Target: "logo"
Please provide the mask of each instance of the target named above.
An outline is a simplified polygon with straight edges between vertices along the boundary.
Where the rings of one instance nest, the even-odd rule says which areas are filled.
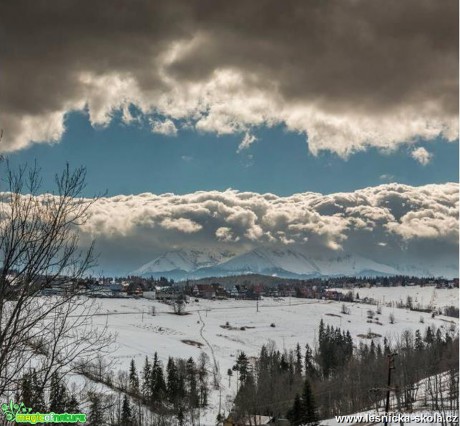
[[[32,409],[25,406],[22,401],[19,405],[11,400],[9,404],[4,403],[1,407],[3,414],[8,422],[9,421],[19,423],[39,424],[42,423],[86,423],[86,414],[80,413],[56,413],[52,412],[46,413],[40,413],[38,412],[32,413]]]

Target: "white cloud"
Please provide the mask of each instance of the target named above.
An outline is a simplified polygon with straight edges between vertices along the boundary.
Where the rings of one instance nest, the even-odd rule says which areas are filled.
[[[257,141],[257,138],[255,136],[248,133],[246,133],[242,141],[238,147],[238,148],[237,152],[239,153],[244,150],[249,148],[250,145],[256,141]]]
[[[421,147],[415,149],[411,152],[411,156],[422,165],[424,166],[428,164],[431,160],[433,156],[432,154],[428,152],[425,148]]]
[[[379,176],[379,179],[385,182],[390,182],[395,180],[395,176],[390,174],[383,174]]]
[[[338,252],[359,254],[382,262],[397,263],[409,258],[417,261],[438,259],[458,263],[458,183],[417,187],[397,184],[387,184],[351,192],[326,195],[315,193],[296,194],[288,197],[230,190],[224,191],[202,191],[184,195],[167,194],[157,195],[148,193],[137,195],[103,198],[92,206],[89,220],[82,229],[85,239],[95,238],[106,262],[110,262],[113,256],[118,256],[134,268],[164,251],[180,247],[230,248],[232,252],[237,253],[263,245],[301,246],[313,255]]]
[[[161,222],[161,226],[165,228],[171,230],[176,230],[183,233],[192,233],[197,232],[202,229],[201,225],[196,223],[191,220],[184,218],[166,218]]]
[[[177,134],[177,129],[173,121],[169,119],[167,119],[163,121],[156,120],[152,120],[151,124],[152,126],[152,132],[155,133],[162,134],[168,136],[176,136]]]

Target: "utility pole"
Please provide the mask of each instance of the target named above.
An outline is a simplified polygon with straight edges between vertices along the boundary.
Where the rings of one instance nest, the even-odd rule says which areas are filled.
[[[391,372],[394,368],[395,370],[394,361],[394,357],[398,354],[396,353],[392,353],[387,355],[388,359],[388,370],[387,391],[386,399],[385,414],[385,420],[384,425],[386,426],[388,425],[388,421],[387,417],[389,410],[390,403],[391,381]]]
[[[219,382],[219,419],[221,416],[221,396],[222,398],[221,386]]]

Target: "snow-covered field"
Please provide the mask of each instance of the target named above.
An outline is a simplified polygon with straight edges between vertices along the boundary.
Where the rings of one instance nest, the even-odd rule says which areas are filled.
[[[381,315],[377,315],[381,324],[367,324],[367,310],[376,308],[366,304],[348,303],[350,314],[341,314],[342,303],[306,299],[276,300],[269,298],[259,301],[258,309],[255,301],[213,301],[207,300],[191,301],[187,306],[188,315],[179,316],[172,314],[170,307],[160,302],[143,299],[100,299],[99,315],[94,318],[95,324],[107,324],[109,329],[118,333],[117,342],[111,353],[119,368],[127,369],[133,357],[138,367],[142,367],[146,356],[152,357],[156,350],[163,363],[170,356],[196,359],[202,350],[210,357],[210,369],[217,364],[221,377],[221,402],[223,411],[229,412],[236,389],[235,376],[229,385],[226,373],[235,363],[238,352],[243,351],[250,356],[256,356],[263,344],[273,341],[280,350],[293,349],[298,341],[303,348],[306,343],[315,344],[320,318],[326,323],[350,331],[357,345],[360,339],[359,334],[365,335],[369,330],[382,336],[376,342],[385,336],[391,340],[395,338],[405,329],[424,329],[429,325],[444,328],[458,325],[458,319],[440,316],[432,319],[430,314],[410,311],[403,309],[383,307]],[[360,297],[379,297],[386,301],[404,299],[409,295],[428,301],[432,299],[433,287],[419,288],[359,289]],[[437,306],[458,305],[457,290],[435,290]],[[219,403],[219,391],[213,391],[210,406],[203,424],[215,424]],[[390,324],[389,317],[392,312],[395,318],[395,324]],[[151,316],[153,306],[157,315]],[[419,323],[422,316],[425,323]],[[230,327],[222,328],[228,323]],[[194,342],[202,347],[194,346]]]
[[[404,287],[379,287],[343,289],[334,289],[345,293],[352,290],[354,297],[358,292],[361,299],[365,297],[371,298],[384,305],[388,304],[392,302],[397,303],[399,302],[406,303],[407,297],[411,295],[415,307],[419,304],[423,307],[431,306],[435,308],[441,308],[445,306],[459,306],[459,289],[455,288],[451,289],[437,289],[433,286],[406,286]]]

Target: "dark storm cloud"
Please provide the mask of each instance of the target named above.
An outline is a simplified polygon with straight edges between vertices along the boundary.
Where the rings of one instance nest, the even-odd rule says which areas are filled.
[[[249,137],[252,126],[283,123],[291,130],[308,133],[310,148],[314,153],[324,148],[345,155],[372,145],[387,149],[419,137],[430,139],[440,135],[450,140],[457,139],[458,86],[458,2],[453,0],[380,0],[278,1],[270,0],[244,1],[107,1],[36,1],[16,0],[3,5],[1,10],[0,119],[5,132],[2,150],[7,151],[27,146],[32,141],[59,140],[64,130],[64,114],[71,110],[88,108],[92,124],[107,124],[114,109],[123,108],[125,120],[131,120],[128,105],[134,103],[145,113],[157,112],[174,120],[185,119],[198,129],[220,133],[243,132]]]

